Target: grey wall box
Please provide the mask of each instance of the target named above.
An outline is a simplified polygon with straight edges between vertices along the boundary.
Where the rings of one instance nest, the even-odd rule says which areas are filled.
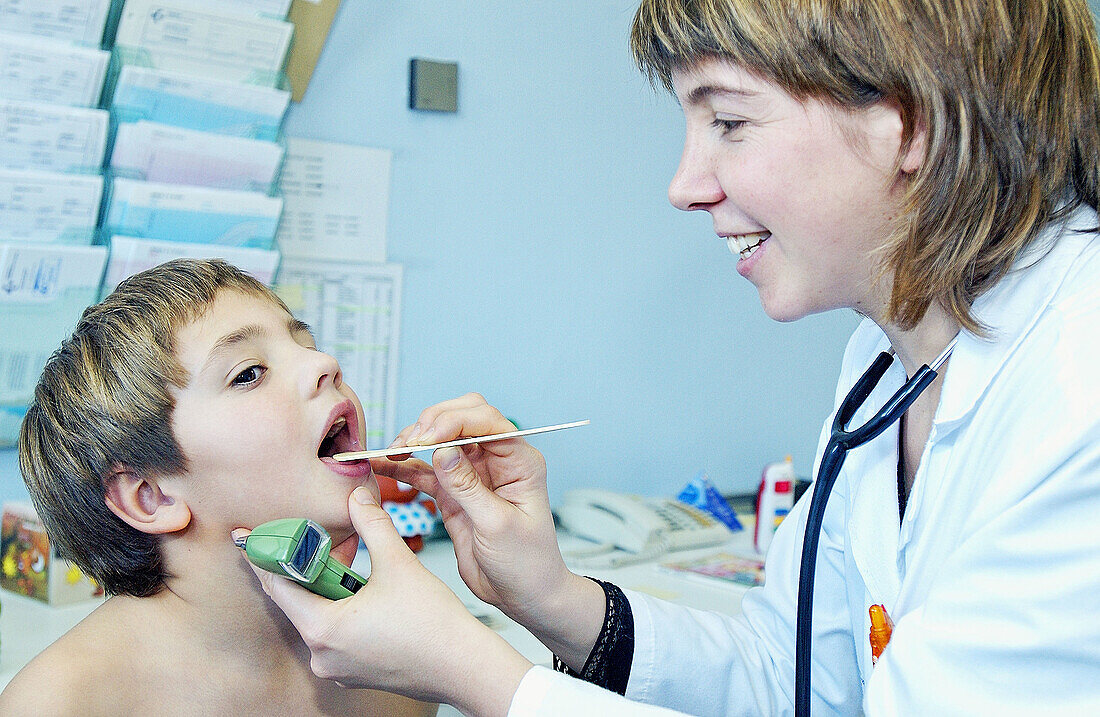
[[[417,58],[411,58],[410,63],[410,82],[409,105],[411,109],[451,112],[457,112],[457,63],[436,61]]]

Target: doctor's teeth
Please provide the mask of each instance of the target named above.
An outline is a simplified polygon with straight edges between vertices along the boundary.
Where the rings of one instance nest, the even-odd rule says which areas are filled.
[[[729,249],[734,255],[738,255],[742,258],[746,258],[752,254],[754,250],[770,237],[770,232],[758,232],[752,234],[736,235],[727,237],[727,244]]]

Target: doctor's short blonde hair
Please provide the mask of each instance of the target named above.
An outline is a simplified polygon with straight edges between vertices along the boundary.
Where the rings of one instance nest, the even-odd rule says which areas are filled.
[[[898,105],[905,125],[902,153],[912,146],[917,127],[926,131],[925,160],[909,180],[907,200],[893,234],[882,245],[885,270],[894,280],[888,318],[910,329],[936,301],[969,330],[984,330],[971,312],[974,300],[1004,276],[1045,225],[1083,204],[1097,208],[1100,179],[1100,66],[1093,15],[1084,0],[643,0],[634,19],[631,43],[636,62],[651,80],[672,90],[672,74],[710,58],[725,59],[776,84],[797,99],[819,99],[852,111],[884,100]]]
[[[162,588],[166,577],[156,536],[136,530],[114,515],[106,504],[105,481],[121,467],[142,476],[172,475],[184,472],[188,464],[172,433],[173,387],[184,387],[190,379],[173,352],[175,337],[179,328],[200,316],[221,291],[229,290],[269,300],[285,310],[285,305],[270,289],[240,270],[219,260],[174,260],[124,280],[104,301],[85,310],[72,336],[63,343],[46,364],[19,434],[19,459],[24,480],[53,545],[103,586],[107,594],[152,595]]]

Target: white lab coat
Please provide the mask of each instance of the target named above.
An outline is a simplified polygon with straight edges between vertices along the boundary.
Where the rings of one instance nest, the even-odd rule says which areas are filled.
[[[897,426],[849,455],[826,510],[816,575],[812,678],[814,714],[1100,715],[1100,239],[1071,229],[1097,227],[1097,213],[1083,207],[1070,218],[1069,227],[1051,228],[1014,270],[974,304],[975,315],[994,331],[991,341],[963,332],[948,364],[938,410],[900,527],[896,491]],[[766,562],[767,584],[746,594],[742,615],[735,618],[685,608],[627,590],[634,616],[636,646],[627,692],[630,699],[701,715],[773,715],[793,712],[794,631],[800,551],[809,501],[807,494],[778,530]],[[534,668],[520,684],[510,715],[593,714],[646,714],[648,709],[544,668]],[[836,397],[837,405],[888,340],[867,320],[855,330],[846,351]],[[881,602],[896,623],[891,642],[875,668],[871,665],[868,606]],[[863,423],[906,378],[897,360],[850,426]],[[831,415],[820,437],[818,462],[828,437]]]

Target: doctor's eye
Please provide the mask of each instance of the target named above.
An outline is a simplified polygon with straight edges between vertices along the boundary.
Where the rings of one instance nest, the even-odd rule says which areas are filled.
[[[263,365],[255,364],[247,368],[239,373],[232,379],[231,384],[235,386],[250,386],[258,382],[263,376],[267,369]]]
[[[724,136],[730,135],[738,130],[747,123],[743,120],[731,119],[716,117],[712,122],[712,126],[719,130],[720,134]]]

